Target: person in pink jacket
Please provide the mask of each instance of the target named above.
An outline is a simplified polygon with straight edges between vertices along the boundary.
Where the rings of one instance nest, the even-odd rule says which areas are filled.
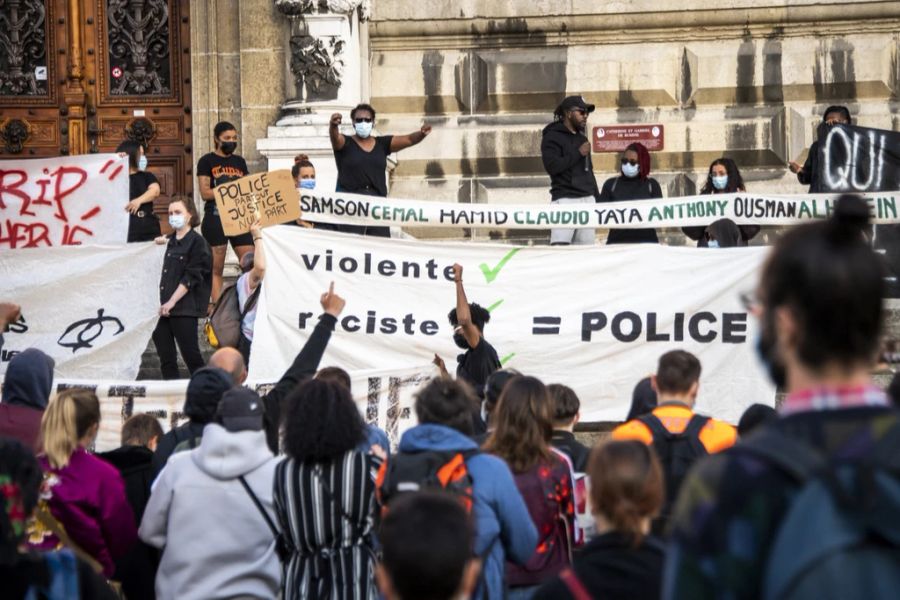
[[[83,389],[71,389],[64,391],[49,403],[42,420],[41,429],[43,452],[38,458],[45,475],[41,493],[52,516],[62,527],[71,543],[100,564],[104,577],[115,578],[115,560],[127,553],[138,537],[132,509],[128,503],[122,478],[115,468],[86,451],[96,436],[100,419],[100,406],[96,395],[91,391]],[[42,549],[57,549],[65,544],[50,528],[37,525],[29,540],[32,546]]]

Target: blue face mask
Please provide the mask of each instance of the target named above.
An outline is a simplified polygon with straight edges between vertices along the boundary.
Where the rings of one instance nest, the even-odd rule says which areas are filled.
[[[185,224],[185,215],[174,214],[168,216],[168,221],[171,227],[176,230],[180,230]]]
[[[624,176],[628,178],[632,178],[636,177],[639,173],[640,169],[639,165],[631,165],[630,162],[622,165],[621,169]]]
[[[709,248],[720,248],[719,243],[716,239],[712,239],[708,241],[707,246]]]
[[[147,157],[143,155],[139,157],[138,162],[138,169],[141,171],[145,171],[148,165],[148,161]]]
[[[301,179],[300,181],[299,188],[306,189],[314,189],[316,184],[315,179]]]
[[[723,190],[727,188],[728,184],[728,176],[727,174],[723,176],[712,176],[712,182],[715,189],[719,190]]]
[[[373,126],[373,122],[358,122],[354,124],[354,128],[358,136],[363,139],[368,138],[371,134]]]

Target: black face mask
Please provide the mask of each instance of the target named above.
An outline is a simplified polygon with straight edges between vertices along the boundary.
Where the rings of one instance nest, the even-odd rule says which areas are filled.
[[[761,361],[765,367],[770,378],[777,387],[783,389],[786,387],[787,379],[786,368],[784,363],[778,353],[777,344],[777,339],[775,332],[774,323],[770,323],[768,317],[764,317],[762,328],[757,341],[757,353]]]
[[[230,155],[234,153],[237,147],[237,143],[232,141],[220,142],[220,148],[223,153],[227,155]]]
[[[469,345],[465,337],[462,333],[453,333],[453,339],[455,344],[460,348],[466,350],[470,349]]]

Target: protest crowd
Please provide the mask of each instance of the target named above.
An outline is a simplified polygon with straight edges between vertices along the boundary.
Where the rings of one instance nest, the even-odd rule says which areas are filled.
[[[103,410],[94,390],[74,387],[55,393],[53,360],[38,347],[19,352],[8,363],[0,406],[0,571],[4,598],[230,599],[235,598],[441,600],[461,599],[611,599],[897,598],[900,580],[900,421],[893,401],[871,378],[884,327],[885,266],[870,244],[870,210],[861,197],[842,195],[829,218],[791,227],[771,246],[754,291],[741,300],[760,330],[755,349],[773,384],[786,394],[779,407],[753,403],[735,427],[716,415],[694,412],[706,365],[681,348],[660,353],[654,373],[636,382],[628,419],[592,448],[575,438],[582,402],[567,382],[567,364],[556,364],[553,381],[505,367],[490,338],[492,313],[467,297],[464,267],[454,264],[446,284],[448,320],[460,353],[454,370],[435,354],[438,374],[415,392],[415,423],[394,443],[356,407],[346,365],[321,363],[346,303],[334,283],[320,297],[321,313],[310,319],[309,336],[277,383],[262,394],[246,387],[259,294],[266,283],[265,231],[257,221],[239,236],[225,236],[213,190],[249,174],[233,125],[223,121],[214,127],[215,150],[199,159],[196,171],[202,212],[186,197],[173,197],[168,206],[169,235],[162,236],[151,205],[160,191],[140,144],[122,144],[130,172],[129,241],[166,245],[159,282],[159,318],[152,335],[164,379],[180,379],[178,353],[189,371],[182,424],[165,432],[155,416],[136,413],[123,423],[119,449],[93,453]],[[595,106],[574,95],[560,102],[542,136],[541,153],[554,205],[661,199],[648,148],[634,142],[621,155],[619,174],[597,185],[584,124]],[[386,157],[427,139],[431,126],[403,135],[373,135],[376,109],[363,103],[350,112],[353,135],[341,133],[342,114],[331,117],[329,133],[338,173],[337,192],[387,197]],[[683,231],[701,250],[745,246],[761,229],[724,220]],[[726,156],[711,162],[701,195],[746,191],[738,164]],[[389,237],[388,227],[313,223],[301,219],[279,226]],[[553,228],[548,241],[554,246],[595,244],[596,230]],[[655,229],[612,229],[607,244],[659,243]],[[291,172],[298,189],[316,189],[316,167],[302,154]],[[789,164],[799,183],[818,191],[814,150],[805,165]],[[851,123],[848,109],[837,105],[824,111],[823,128]],[[242,275],[230,286],[223,277],[228,244],[236,254]],[[18,320],[17,298],[5,298],[0,315],[3,326]],[[219,349],[205,362],[198,344],[208,318],[207,332]],[[605,370],[597,364],[597,386]]]

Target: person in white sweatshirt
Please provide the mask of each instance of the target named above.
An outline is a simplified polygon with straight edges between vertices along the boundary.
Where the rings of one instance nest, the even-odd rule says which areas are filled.
[[[193,450],[173,455],[156,480],[139,529],[140,538],[149,545],[163,549],[155,586],[158,600],[203,600],[234,598],[275,598],[280,588],[281,566],[277,555],[272,494],[274,473],[277,462],[266,444],[261,400],[254,392],[245,388],[234,388],[224,394],[218,406],[215,420],[206,426],[200,445]]]

